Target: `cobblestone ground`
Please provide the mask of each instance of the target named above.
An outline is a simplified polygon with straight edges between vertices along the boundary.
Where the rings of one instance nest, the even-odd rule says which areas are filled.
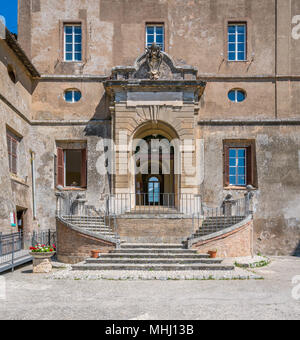
[[[284,257],[271,258],[272,262],[268,267],[252,269],[258,276],[263,276],[265,280],[205,280],[169,281],[163,280],[141,281],[119,280],[79,280],[75,278],[61,279],[52,279],[47,275],[33,275],[31,266],[21,268],[14,273],[10,273],[0,276],[0,290],[5,288],[5,294],[0,294],[0,319],[146,319],[164,320],[169,319],[183,320],[192,319],[300,319],[300,290],[297,286],[300,282],[296,276],[300,274],[300,258]]]

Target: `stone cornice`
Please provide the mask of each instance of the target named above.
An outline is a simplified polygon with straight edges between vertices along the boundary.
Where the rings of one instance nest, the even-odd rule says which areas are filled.
[[[273,120],[202,120],[198,121],[198,125],[203,126],[285,126],[296,125],[300,125],[300,120],[298,119],[289,119],[291,120],[285,119],[287,120],[281,119],[275,119]]]
[[[31,62],[17,41],[13,34],[12,35],[8,29],[6,29],[6,39],[5,39],[7,44],[13,51],[18,58],[26,68],[27,70],[33,78],[39,78],[40,76],[39,72],[37,70]]]
[[[40,80],[42,82],[92,82],[103,82],[109,79],[109,77],[104,75],[90,75],[86,74],[78,75],[70,75],[54,74],[52,75],[41,75]]]

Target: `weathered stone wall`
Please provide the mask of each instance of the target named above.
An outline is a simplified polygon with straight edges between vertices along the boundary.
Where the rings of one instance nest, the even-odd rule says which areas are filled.
[[[103,152],[103,146],[100,140],[110,132],[110,124],[106,122],[99,122],[87,124],[68,124],[64,125],[56,124],[53,126],[33,126],[31,132],[32,148],[36,153],[36,178],[37,212],[39,223],[42,229],[55,229],[55,218],[56,200],[55,193],[57,185],[55,179],[55,157],[57,153],[57,142],[85,142],[87,149],[87,160],[88,164],[87,175],[87,189],[76,189],[66,190],[67,193],[71,192],[75,195],[85,193],[88,201],[88,205],[94,205],[98,210],[101,206],[100,195],[109,192],[108,176],[100,174],[97,170],[97,163]]]
[[[57,221],[57,256],[58,260],[64,263],[68,263],[73,264],[80,262],[91,256],[91,250],[99,250],[100,253],[109,253],[115,249],[115,245],[107,241],[102,241],[96,238],[79,233],[67,227],[66,225],[59,221]]]
[[[270,79],[266,82],[259,81],[262,76],[272,76],[275,72],[275,0],[262,2],[258,0],[247,1],[241,0],[193,0],[188,3],[176,0],[126,0],[76,1],[61,0],[59,1],[35,0],[30,13],[24,0],[20,2],[19,32],[20,43],[31,53],[33,63],[41,73],[47,75],[72,75],[73,80],[63,79],[59,82],[54,79],[41,82],[34,93],[33,108],[35,119],[73,119],[77,117],[92,118],[96,115],[102,117],[107,115],[107,107],[104,108],[103,88],[95,81],[88,80],[77,82],[81,76],[110,76],[112,68],[119,65],[132,65],[137,57],[144,53],[145,41],[145,24],[151,22],[164,23],[166,32],[165,49],[179,64],[187,64],[195,66],[199,71],[199,76],[211,78],[222,76],[227,77],[238,76],[259,78],[240,84],[228,80],[220,81],[216,80],[209,84],[204,100],[206,105],[202,113],[210,117],[248,117],[255,114],[258,118],[274,116],[275,88]],[[249,33],[248,60],[244,63],[226,62],[226,43],[227,21],[233,19],[247,22]],[[73,21],[82,23],[84,31],[83,35],[84,59],[82,63],[67,63],[63,61],[63,23]],[[228,90],[241,85],[249,93],[248,100],[242,105],[230,105],[227,96]],[[64,90],[75,87],[82,91],[83,99],[75,105],[66,104],[62,98]],[[29,36],[28,27],[31,22],[31,31],[30,40],[26,40]],[[257,93],[263,100],[258,99]]]
[[[21,11],[19,20],[20,34],[20,42],[24,42],[24,36],[28,36],[27,25],[31,21],[31,50],[33,62],[42,73],[50,74],[61,73],[71,74],[82,71],[86,74],[109,75],[111,68],[117,65],[130,65],[136,57],[144,52],[145,42],[145,24],[153,22],[164,23],[166,28],[166,52],[180,60],[184,60],[187,64],[196,66],[200,73],[207,74],[218,72],[225,74],[270,74],[274,72],[275,62],[275,45],[274,41],[275,27],[275,0],[262,1],[258,0],[247,1],[243,0],[192,0],[187,3],[180,0],[103,0],[99,1],[63,0],[58,1],[40,0],[35,0],[30,14],[23,4],[28,0],[20,0],[20,6]],[[241,64],[237,66],[223,61],[225,49],[224,40],[226,33],[226,25],[225,20],[235,19],[240,21],[249,20],[250,60],[252,51],[255,55],[255,60],[249,69],[246,65]],[[85,44],[87,48],[84,62],[80,65],[71,65],[61,62],[62,36],[61,23],[73,21],[81,22],[85,28]],[[291,0],[295,8],[297,0]]]
[[[17,207],[26,210],[24,217],[24,232],[32,232],[34,225],[32,214],[32,195],[31,186],[32,182],[31,173],[31,157],[30,153],[31,145],[31,141],[29,137],[30,129],[29,120],[31,116],[31,98],[33,83],[25,68],[17,57],[7,45],[5,41],[0,40],[0,157],[1,161],[0,170],[0,232],[6,233],[11,232],[16,232],[18,228],[11,228],[10,223],[10,213],[15,212]],[[6,133],[8,129],[16,134],[21,139],[18,148],[17,175],[10,174],[9,167]],[[9,78],[7,68],[10,64],[16,73],[16,84]]]
[[[205,202],[211,205],[220,205],[227,195],[231,194],[235,197],[241,197],[245,191],[224,189],[223,180],[223,139],[256,139],[256,150],[258,186],[254,198],[254,216],[255,250],[268,254],[292,254],[300,242],[300,176],[299,157],[300,141],[299,126],[241,126],[233,125],[231,126],[200,126],[200,134],[205,142],[205,178],[201,189]]]
[[[163,216],[152,217],[150,214],[148,217],[130,218],[122,217],[117,219],[117,230],[122,240],[123,240],[129,243],[173,243],[178,244],[185,240],[194,232],[192,219],[184,218],[185,219]]]
[[[255,250],[270,254],[291,254],[300,243],[299,154],[300,147],[299,132],[300,103],[299,88],[300,64],[300,41],[292,37],[292,18],[300,13],[300,4],[298,0],[274,1],[246,0],[192,0],[187,2],[179,0],[103,0],[99,1],[67,0],[19,0],[19,41],[40,72],[47,76],[35,87],[21,63],[6,46],[4,42],[0,41],[0,94],[6,98],[0,105],[0,127],[1,131],[0,154],[4,163],[0,168],[0,224],[7,226],[9,212],[17,203],[31,210],[31,184],[29,148],[36,152],[38,221],[42,229],[55,228],[55,204],[54,161],[56,141],[86,141],[88,148],[88,181],[87,196],[90,204],[98,205],[100,194],[109,191],[108,177],[99,175],[96,169],[97,160],[103,150],[97,146],[100,139],[110,135],[111,125],[101,119],[110,119],[109,99],[104,96],[103,76],[110,76],[112,67],[120,65],[132,65],[135,59],[144,52],[145,40],[145,23],[150,22],[164,23],[166,31],[166,51],[180,64],[186,63],[199,68],[199,78],[208,81],[207,87],[201,100],[198,119],[201,125],[196,134],[205,142],[204,165],[204,181],[200,188],[204,201],[213,206],[219,205],[229,192],[235,197],[242,195],[244,191],[229,191],[223,189],[223,139],[256,139],[258,189],[255,194]],[[228,20],[247,21],[248,29],[248,61],[239,63],[226,62],[226,28]],[[80,63],[63,63],[62,58],[62,26],[65,21],[81,21],[84,29],[84,61]],[[12,180],[8,172],[5,131],[7,125],[23,136],[22,149],[24,153],[20,173],[21,180]],[[72,105],[64,102],[62,93],[69,88],[80,88],[83,96],[80,102]],[[242,103],[231,103],[226,96],[231,88],[243,88],[247,93],[247,99]],[[5,71],[8,64],[15,66],[19,83],[12,84]],[[202,124],[215,119],[227,121],[227,125]],[[299,121],[294,124],[279,123],[278,118]],[[277,124],[263,124],[261,120],[276,120]],[[34,125],[29,125],[27,119],[34,119]],[[92,119],[102,120],[91,123]],[[242,122],[234,123],[238,119]]]
[[[241,227],[236,230],[215,238],[197,243],[192,246],[192,249],[197,249],[198,253],[205,254],[209,251],[217,250],[217,257],[220,258],[237,257],[252,256],[253,234],[253,223],[252,221]]]

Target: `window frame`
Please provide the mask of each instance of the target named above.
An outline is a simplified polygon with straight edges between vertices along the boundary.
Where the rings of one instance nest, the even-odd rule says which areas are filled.
[[[242,140],[239,139],[235,140],[223,140],[223,174],[224,188],[227,190],[246,190],[248,185],[252,185],[254,188],[258,188],[257,170],[256,159],[256,140]],[[245,169],[246,185],[236,185],[230,184],[230,157],[229,155],[230,149],[246,149],[245,160]]]
[[[15,175],[19,174],[18,173],[18,149],[20,141],[20,138],[10,131],[6,131],[7,143],[8,158],[9,164],[9,172]],[[13,150],[13,145],[15,146],[15,150]],[[13,159],[15,161],[15,165],[13,161]]]
[[[227,40],[226,38],[227,44],[226,52],[227,54],[227,61],[230,62],[236,63],[237,62],[247,62],[248,58],[248,23],[243,21],[236,22],[230,21],[228,22],[227,23]],[[238,40],[238,35],[242,35],[238,33],[237,28],[240,26],[245,26],[245,31],[244,35],[245,37],[244,46],[244,50],[243,52],[239,51],[238,46],[240,44],[241,44]],[[231,51],[230,53],[229,47],[230,43],[235,45],[235,49],[234,51],[235,55],[235,59],[234,60],[229,58]],[[229,27],[234,25],[235,29],[235,33],[233,34],[229,33]],[[230,42],[229,36],[234,34],[235,38],[235,42]],[[239,53],[244,53],[244,59],[239,59],[238,57]]]
[[[61,186],[66,190],[70,189],[77,190],[82,190],[87,188],[87,148],[78,149],[74,148],[65,148],[57,147],[56,173],[56,186]],[[67,186],[66,183],[66,152],[68,151],[80,151],[81,153],[81,182],[79,186]]]
[[[83,61],[83,27],[82,23],[64,23],[63,26],[63,58],[64,62],[69,63],[82,63]],[[67,36],[66,29],[68,27],[72,27],[72,52],[66,50],[67,45],[66,36]],[[75,41],[76,32],[75,34],[75,27],[80,27],[81,29],[81,41],[82,42],[78,43]],[[81,48],[80,52],[79,52],[75,50],[75,46],[81,44]],[[67,60],[67,54],[69,54],[72,53],[72,60]],[[76,54],[80,54],[79,53],[81,54],[81,58],[80,60],[76,60]]]
[[[154,27],[154,41],[157,44],[155,45],[161,46],[162,44],[162,49],[161,47],[162,52],[165,52],[166,50],[166,45],[165,41],[166,35],[166,31],[165,24],[163,23],[155,23],[147,22],[145,26],[145,44],[146,48],[149,48],[153,43],[153,42],[149,43],[148,40],[148,28],[150,27]],[[157,43],[156,38],[157,35],[156,30],[158,27],[162,27],[163,28],[163,32],[162,36],[163,38],[163,42],[161,43]]]
[[[241,89],[233,89],[229,90],[227,97],[228,95],[228,100],[233,103],[241,103],[245,101],[247,97],[246,91],[245,91]],[[232,92],[236,93],[235,94],[235,100],[233,101],[229,98],[229,94]],[[238,92],[239,92],[243,93],[244,97],[244,99],[240,101],[238,99]]]
[[[64,99],[66,103],[72,104],[80,102],[82,98],[82,92],[80,90],[76,89],[68,89],[64,91]],[[66,98],[67,91],[68,92],[72,92],[72,101],[68,101]],[[81,93],[80,94],[80,98],[77,102],[75,99],[75,92]]]
[[[247,152],[247,148],[245,147],[229,147],[229,186],[235,186],[246,187],[247,185],[247,177],[248,179],[247,168],[248,161]],[[239,177],[240,177],[239,173],[238,171],[240,167],[245,169],[244,174],[245,175],[240,175],[243,176],[245,179],[245,184],[239,184]],[[236,154],[235,158],[236,164],[235,166],[231,166],[230,163],[231,158],[233,158],[234,157],[230,157],[230,152],[231,150],[235,150],[236,152]],[[243,166],[239,166],[239,160],[243,158],[241,157],[239,157],[238,152],[241,150],[245,152],[244,162]],[[236,172],[235,175],[231,175],[230,170],[231,168],[235,168]],[[235,176],[235,183],[231,183],[231,177],[232,177]]]

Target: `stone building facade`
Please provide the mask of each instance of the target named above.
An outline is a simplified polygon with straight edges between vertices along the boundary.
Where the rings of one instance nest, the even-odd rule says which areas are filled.
[[[103,210],[103,198],[113,194],[116,205],[135,196],[129,207],[136,208],[136,195],[149,191],[149,185],[156,185],[153,176],[143,176],[128,170],[133,151],[122,146],[121,138],[131,141],[136,138],[147,141],[148,137],[176,139],[183,145],[191,143],[191,147],[174,150],[182,166],[184,157],[191,160],[194,172],[174,174],[175,158],[171,158],[171,173],[154,176],[159,183],[161,194],[171,194],[175,206],[178,195],[192,195],[208,206],[220,207],[229,194],[234,198],[242,197],[250,185],[254,194],[253,202],[254,250],[267,254],[294,254],[299,250],[300,234],[300,65],[299,57],[300,51],[300,3],[296,0],[191,0],[187,1],[175,0],[19,0],[19,31],[17,40],[8,32],[0,44],[1,71],[0,103],[1,111],[0,226],[2,232],[10,232],[11,212],[23,219],[23,230],[28,233],[38,229],[56,229],[57,191],[73,195],[84,194],[89,206]],[[105,139],[115,141],[114,174],[107,174],[98,170],[105,164]],[[148,217],[146,212],[139,220],[131,217],[119,222],[122,235],[129,240],[134,239],[135,229],[127,225],[132,218],[135,227]],[[7,134],[11,135],[18,145],[17,168],[12,172]],[[243,162],[244,170],[233,169],[230,158]],[[188,237],[190,233],[190,216],[186,217],[188,225],[178,237]],[[155,58],[155,45],[162,48],[156,61],[148,58]],[[10,67],[17,78],[11,79]],[[164,232],[176,233],[171,227]],[[198,155],[195,141],[199,141]],[[147,225],[158,225],[153,221]],[[125,230],[133,230],[131,235]],[[146,45],[150,52],[145,53]]]

